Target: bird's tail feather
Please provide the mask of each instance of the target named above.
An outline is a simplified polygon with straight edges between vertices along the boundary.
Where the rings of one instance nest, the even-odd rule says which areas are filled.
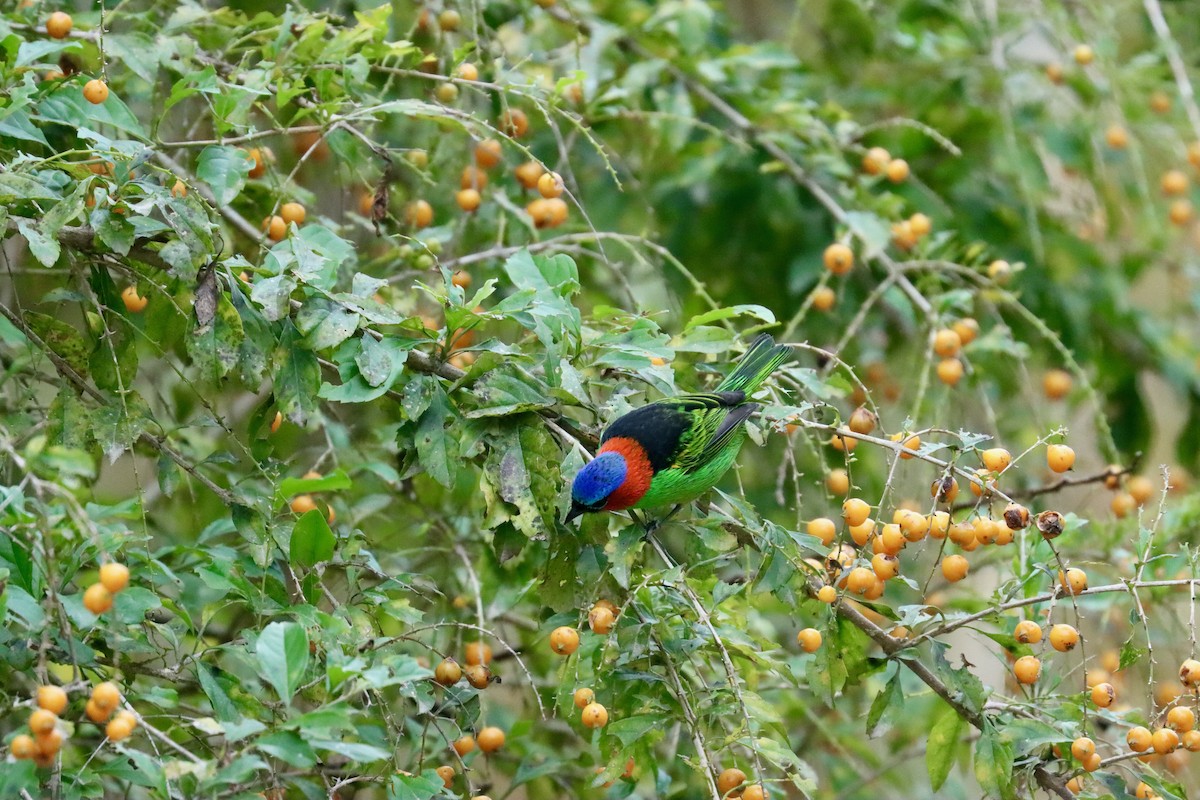
[[[748,396],[763,384],[766,378],[790,357],[792,353],[791,348],[785,345],[775,345],[773,338],[767,334],[761,334],[752,344],[735,368],[717,387],[715,391],[742,391]]]

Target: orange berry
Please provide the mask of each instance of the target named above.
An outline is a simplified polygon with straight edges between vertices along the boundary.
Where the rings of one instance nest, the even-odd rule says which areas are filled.
[[[603,705],[593,702],[586,706],[581,713],[581,721],[588,728],[596,729],[606,726],[608,719],[608,714],[607,710]]]
[[[1014,632],[1014,638],[1019,642],[1027,644],[1035,644],[1041,641],[1043,634],[1041,626],[1033,620],[1022,620],[1017,625]]]
[[[453,767],[446,765],[442,765],[436,768],[436,771],[439,777],[443,780],[444,788],[450,788],[456,773]]]
[[[1160,182],[1160,187],[1163,194],[1169,196],[1176,196],[1185,194],[1189,186],[1188,176],[1180,170],[1170,170],[1162,175]]]
[[[1153,497],[1155,490],[1155,485],[1150,479],[1144,476],[1131,476],[1126,483],[1126,490],[1134,502],[1139,506],[1143,505]]]
[[[533,189],[537,187],[539,179],[545,174],[544,168],[537,161],[528,161],[517,166],[514,170],[514,174],[518,182],[524,189]]]
[[[558,655],[568,656],[574,653],[578,648],[580,640],[578,632],[573,628],[566,626],[560,626],[553,631],[550,635],[549,641],[551,649]]]
[[[497,727],[489,726],[480,730],[476,738],[479,749],[486,753],[491,753],[496,751],[505,744],[506,736],[504,731]]]
[[[87,610],[96,615],[103,614],[112,608],[113,600],[112,594],[105,588],[103,584],[97,583],[90,586],[85,590],[83,598],[83,604]]]
[[[890,437],[891,441],[898,442],[902,442],[902,447],[907,450],[912,451],[918,451],[921,445],[921,440],[919,436],[915,435],[906,436],[898,433]],[[912,453],[907,453],[901,450],[899,457],[906,460],[913,458]]]
[[[68,705],[68,697],[66,692],[62,687],[54,685],[43,685],[38,687],[36,699],[38,707],[56,715],[61,715]]]
[[[1182,734],[1182,744],[1184,748],[1190,752],[1195,752],[1200,751],[1200,731],[1194,730],[1189,730]]]
[[[830,471],[826,478],[826,487],[832,494],[839,495],[846,495],[850,489],[850,483],[848,474],[845,469],[838,468]]]
[[[286,224],[294,223],[298,225],[302,224],[306,218],[306,210],[304,206],[297,202],[289,202],[283,204],[280,208],[280,216]]]
[[[455,195],[455,202],[462,210],[469,213],[477,210],[480,206],[482,202],[482,198],[478,190],[472,188],[459,190]]]
[[[1090,46],[1085,44],[1081,44],[1076,46],[1073,52],[1073,57],[1077,64],[1084,66],[1091,64],[1094,60],[1094,52]]]
[[[576,707],[582,709],[594,702],[595,697],[593,689],[588,688],[577,688],[573,695],[573,702]]]
[[[1106,142],[1110,148],[1117,150],[1125,149],[1128,144],[1128,135],[1126,131],[1122,126],[1114,124],[1109,127],[1106,132]]]
[[[1078,594],[1086,589],[1088,585],[1088,577],[1084,570],[1077,568],[1068,568],[1064,574],[1060,572],[1059,579],[1060,584],[1067,593],[1074,595]]]
[[[489,667],[480,663],[466,666],[464,674],[469,684],[474,688],[481,690],[485,689],[490,685],[492,676]]]
[[[498,128],[511,138],[521,138],[527,133],[529,125],[529,121],[525,112],[519,109],[508,109],[500,115]]]
[[[865,173],[872,175],[878,175],[885,171],[891,159],[890,153],[886,149],[879,147],[874,147],[869,149],[863,158],[862,163],[862,168]]]
[[[452,747],[459,756],[462,757],[473,751],[476,746],[475,738],[470,734],[466,734],[461,737],[452,743]]]
[[[1151,732],[1143,726],[1138,726],[1131,729],[1127,734],[1127,743],[1131,750],[1138,752],[1143,752],[1149,749],[1153,743],[1153,738]]]
[[[895,577],[899,574],[899,560],[896,556],[885,553],[878,553],[873,556],[872,561],[872,568],[876,576],[882,580],[889,580]]]
[[[823,255],[823,261],[826,270],[835,275],[843,275],[849,272],[854,264],[853,251],[847,245],[839,243],[833,243],[826,248]]]
[[[48,16],[46,23],[46,29],[47,33],[51,38],[58,39],[63,39],[67,37],[72,29],[73,25],[73,20],[70,14],[60,11],[55,11]]]
[[[961,344],[965,346],[969,344],[977,338],[980,332],[980,327],[977,321],[972,318],[964,318],[953,323],[951,327],[959,336]]]
[[[21,734],[14,737],[9,746],[10,753],[15,759],[22,760],[26,760],[33,759],[38,752],[38,749],[34,740],[31,736],[25,734]]]
[[[281,241],[286,237],[288,229],[288,225],[281,216],[275,215],[264,218],[261,228],[266,232],[268,239],[277,242]]]
[[[419,229],[427,227],[432,224],[434,217],[434,213],[431,205],[426,201],[422,199],[418,199],[410,202],[404,207],[404,219],[407,225]]]
[[[943,358],[948,358],[956,356],[961,350],[962,343],[961,338],[957,332],[948,328],[937,331],[934,336],[932,346],[936,355]]]
[[[130,572],[126,566],[117,562],[107,562],[99,568],[99,580],[110,593],[117,594],[129,586]]]
[[[1174,730],[1170,728],[1160,728],[1152,734],[1152,746],[1155,752],[1162,755],[1172,752],[1180,745],[1180,738],[1178,733]]]
[[[55,729],[58,718],[54,712],[41,708],[33,710],[28,721],[29,728],[34,735],[44,735]]]
[[[458,663],[452,658],[445,658],[439,663],[435,669],[434,678],[436,682],[444,686],[449,686],[458,682],[462,677],[462,669]]]
[[[1083,761],[1097,751],[1093,740],[1087,737],[1079,737],[1073,741],[1071,748],[1071,754],[1076,760]]]
[[[906,180],[910,174],[910,169],[906,160],[897,158],[890,161],[885,169],[886,175],[889,181],[893,183],[900,183]]]
[[[118,688],[113,682],[103,682],[93,687],[91,694],[91,699],[99,709],[112,712],[120,702],[121,696]]]
[[[1167,722],[1170,727],[1181,734],[1191,730],[1195,727],[1196,719],[1195,713],[1189,708],[1184,706],[1178,706],[1171,709],[1167,715]]]
[[[492,648],[487,643],[479,641],[467,643],[464,648],[464,662],[468,665],[486,665],[490,664],[493,658]]]
[[[819,601],[827,604],[831,604],[836,601],[837,595],[835,587],[824,585],[817,591],[817,598]]]
[[[800,647],[807,653],[812,653],[819,649],[822,643],[822,634],[816,628],[805,628],[797,633],[797,641]],[[833,587],[823,587],[827,589]]]
[[[1149,104],[1151,109],[1156,113],[1161,114],[1165,114],[1169,112],[1172,104],[1170,96],[1161,91],[1156,91],[1151,94]]]
[[[922,213],[915,213],[908,220],[910,228],[919,238],[929,234],[932,229],[932,221],[928,216]]]
[[[1066,472],[1072,468],[1075,461],[1075,454],[1072,448],[1066,445],[1060,444],[1053,444],[1047,446],[1047,463],[1049,467],[1053,472],[1060,473]]]
[[[843,502],[843,517],[846,523],[852,526],[861,524],[867,520],[871,510],[871,506],[863,500],[858,498],[850,498]]]
[[[537,188],[542,197],[547,198],[556,198],[561,196],[565,190],[565,186],[561,177],[557,172],[545,172],[539,178],[537,184]]]
[[[588,615],[589,626],[594,633],[601,635],[605,635],[610,634],[614,626],[615,619],[612,613],[609,609],[602,607],[593,607]]]
[[[741,786],[746,782],[747,776],[742,770],[735,768],[729,768],[722,771],[717,778],[717,785],[718,793],[723,797],[738,797],[742,793],[733,791]]]
[[[1033,656],[1024,656],[1016,660],[1014,667],[1014,675],[1019,682],[1027,685],[1035,683],[1040,676],[1041,664],[1040,660]]]
[[[1012,462],[1012,456],[1010,452],[1002,448],[989,448],[981,453],[981,460],[987,470],[995,473],[999,473],[1006,469]]]
[[[479,142],[476,146],[474,152],[474,159],[477,165],[486,169],[492,168],[499,164],[502,158],[502,147],[499,141],[494,139],[489,139]]]
[[[1100,708],[1107,708],[1111,706],[1116,698],[1115,688],[1108,682],[1099,683],[1092,687],[1091,692],[1091,698],[1093,703]]]
[[[481,191],[488,185],[488,177],[486,172],[478,167],[473,165],[469,165],[464,168],[460,178],[460,189],[473,189]]]
[[[949,358],[939,361],[936,370],[939,380],[950,387],[956,386],[964,374],[964,367],[961,361],[956,358]]]
[[[90,103],[96,105],[102,104],[108,99],[109,93],[109,89],[106,83],[100,79],[91,79],[85,85],[83,89],[83,97]]]
[[[1179,678],[1185,687],[1195,687],[1200,684],[1200,661],[1190,658],[1182,662],[1179,671]]]
[[[1070,391],[1072,387],[1072,379],[1069,373],[1060,369],[1054,369],[1046,372],[1043,378],[1043,392],[1050,400],[1058,400],[1064,398]]]
[[[129,313],[139,313],[147,307],[149,298],[138,295],[136,286],[131,284],[124,289],[121,295],[122,301]]]
[[[811,295],[812,306],[819,311],[827,312],[833,308],[836,303],[836,293],[830,287],[822,286],[814,289]]]
[[[1170,206],[1168,212],[1168,217],[1171,223],[1177,226],[1182,226],[1188,223],[1192,219],[1193,213],[1193,208],[1189,201],[1180,199],[1173,202]]]
[[[941,566],[943,575],[948,581],[955,582],[961,581],[967,576],[969,569],[969,563],[964,556],[953,554],[943,558]]]
[[[1078,631],[1072,626],[1067,624],[1054,624],[1050,631],[1049,638],[1050,642],[1054,649],[1060,652],[1067,652],[1074,649],[1078,645],[1079,639]]]
[[[806,528],[808,534],[820,539],[825,546],[829,546],[833,541],[836,535],[836,526],[833,520],[828,518],[820,517],[809,521]]]
[[[764,788],[761,784],[755,784],[747,787],[742,794],[742,800],[766,800],[767,796],[768,796]]]
[[[123,710],[117,713],[117,715],[107,723],[105,731],[107,738],[112,741],[119,741],[129,737],[138,724],[135,716],[131,712]]]
[[[316,503],[310,494],[301,494],[293,498],[289,504],[290,508],[294,513],[301,515],[317,508]]]

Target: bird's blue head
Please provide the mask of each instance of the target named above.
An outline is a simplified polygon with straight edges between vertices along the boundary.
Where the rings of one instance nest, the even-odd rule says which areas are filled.
[[[627,463],[624,456],[618,452],[603,452],[583,467],[575,477],[572,488],[572,506],[566,517],[566,522],[585,513],[603,510],[610,495],[618,489],[625,481],[628,469]]]

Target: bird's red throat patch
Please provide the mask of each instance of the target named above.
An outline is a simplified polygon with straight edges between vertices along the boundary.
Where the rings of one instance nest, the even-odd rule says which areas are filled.
[[[613,437],[604,443],[599,452],[617,452],[624,457],[627,468],[625,480],[610,496],[604,508],[609,511],[617,511],[629,508],[639,501],[649,489],[653,475],[653,470],[645,450],[636,440],[626,437]]]

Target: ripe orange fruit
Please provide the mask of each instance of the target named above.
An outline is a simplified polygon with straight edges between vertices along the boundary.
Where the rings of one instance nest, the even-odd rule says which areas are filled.
[[[1079,635],[1077,630],[1073,626],[1066,624],[1055,624],[1050,631],[1049,640],[1054,649],[1060,652],[1067,652],[1074,649],[1077,645],[1079,641]]]
[[[106,709],[102,708],[96,704],[94,699],[89,699],[86,704],[85,709],[86,716],[93,722],[98,724],[107,720],[113,709]]]
[[[519,109],[509,109],[501,114],[498,125],[499,129],[512,138],[521,138],[527,133],[529,125],[529,121],[525,112]]]
[[[1127,733],[1127,743],[1131,750],[1138,752],[1143,752],[1149,749],[1153,743],[1151,731],[1141,726],[1136,726]]]
[[[270,433],[276,433],[281,426],[283,420],[282,413],[277,411],[270,425]]]
[[[910,174],[910,169],[908,163],[903,159],[898,158],[890,161],[885,168],[886,175],[889,181],[893,183],[900,183],[906,180]]]
[[[866,407],[860,406],[852,413],[848,422],[848,428],[853,432],[865,435],[870,434],[875,427],[878,420],[876,415]]]
[[[920,237],[928,235],[932,229],[932,221],[927,215],[918,212],[912,215],[908,221],[910,227],[914,234]]]
[[[863,500],[858,498],[850,498],[843,502],[843,518],[848,525],[859,525],[866,521],[869,516],[871,510],[871,506]]]
[[[527,161],[517,166],[514,170],[514,175],[523,188],[528,189],[533,189],[537,187],[539,179],[545,174],[544,168],[537,161]]]
[[[817,591],[817,598],[819,601],[827,604],[831,604],[836,601],[837,595],[835,587],[824,585]]]
[[[1165,114],[1169,112],[1172,104],[1170,96],[1161,91],[1156,91],[1151,94],[1149,104],[1151,109],[1156,113],[1161,114]]]
[[[448,32],[452,32],[457,31],[461,23],[461,16],[458,11],[451,9],[446,9],[439,14],[438,19],[438,25],[441,30]]]
[[[582,687],[575,690],[573,697],[574,705],[578,708],[582,709],[593,702],[595,698],[594,692],[591,688]]]
[[[950,518],[948,512],[944,511],[938,511],[928,516],[929,529],[928,534],[931,538],[938,539],[943,539],[947,536],[950,524]]]
[[[1060,584],[1066,592],[1073,595],[1078,594],[1086,589],[1088,585],[1088,576],[1084,570],[1077,568],[1068,568],[1065,573],[1059,572],[1059,580]]]
[[[1062,473],[1071,469],[1075,460],[1075,454],[1072,448],[1066,445],[1060,444],[1052,444],[1047,446],[1047,464],[1052,471],[1058,473]]]
[[[306,218],[306,210],[304,206],[297,202],[290,202],[282,204],[279,215],[287,224],[294,223],[298,225],[302,224]]]
[[[435,90],[435,96],[438,101],[444,104],[450,104],[457,100],[459,95],[459,90],[457,84],[446,82],[438,85]]]
[[[474,664],[466,667],[464,673],[469,684],[474,688],[481,690],[485,689],[491,684],[491,673],[488,666],[481,664]]]
[[[506,737],[504,731],[497,727],[489,726],[480,730],[476,738],[480,750],[486,753],[493,753],[505,744]]]
[[[409,226],[420,229],[427,227],[432,224],[434,216],[432,206],[426,201],[422,199],[418,199],[410,202],[404,207],[404,220]]]
[[[936,370],[939,380],[950,387],[956,386],[964,374],[964,367],[961,361],[956,358],[948,358],[939,361]]]
[[[589,626],[594,633],[601,635],[606,635],[611,633],[615,623],[615,619],[612,613],[609,609],[598,606],[594,606],[589,613]]]
[[[890,154],[886,149],[879,147],[874,147],[869,149],[862,159],[861,165],[864,172],[871,175],[875,175],[882,174],[891,160]]]
[[[915,452],[919,450],[921,445],[921,440],[919,436],[915,435],[906,436],[899,433],[891,436],[890,439],[895,442],[902,442],[902,448]],[[899,457],[906,460],[914,457],[911,453],[907,453],[901,450]]]
[[[451,281],[454,286],[465,289],[471,285],[472,281],[472,277],[470,273],[463,270],[457,270],[452,274]]]
[[[1190,688],[1200,685],[1200,661],[1190,658],[1182,662],[1179,671],[1179,678],[1183,685]]]
[[[57,11],[50,14],[46,22],[46,30],[48,35],[54,39],[62,39],[67,37],[72,29],[73,25],[73,20],[70,14],[61,11]]]
[[[980,332],[980,327],[977,321],[972,318],[963,318],[953,323],[951,327],[959,336],[961,344],[965,346],[974,341],[978,336]]]
[[[85,85],[83,89],[83,97],[90,103],[96,105],[102,104],[108,99],[109,93],[109,89],[106,83],[100,79],[91,79]]]
[[[1189,708],[1185,706],[1176,706],[1169,711],[1167,715],[1167,722],[1170,727],[1181,734],[1191,731],[1195,727],[1196,719],[1195,713]]]
[[[587,705],[581,712],[581,721],[588,728],[596,729],[606,726],[608,719],[608,714],[607,710],[603,705],[594,702]]]
[[[470,189],[462,189],[455,193],[455,202],[462,210],[469,213],[477,210],[481,204],[482,198],[478,190],[472,188]]]
[[[493,658],[493,652],[491,647],[487,643],[480,641],[468,642],[464,648],[464,660],[467,665],[486,665],[490,664]]]
[[[452,747],[459,756],[462,757],[473,751],[476,746],[475,738],[470,734],[466,734],[461,737],[452,743]]]
[[[593,604],[593,608],[604,608],[610,611],[615,619],[620,616],[620,609],[611,601],[605,598],[597,599]]]
[[[9,746],[10,753],[15,759],[22,760],[26,760],[33,759],[38,752],[38,749],[33,738],[25,734],[21,734],[14,737]]]
[[[1040,675],[1041,663],[1039,659],[1033,656],[1024,656],[1016,660],[1014,667],[1014,675],[1019,682],[1027,685],[1035,683],[1038,679]]]
[[[1042,628],[1037,622],[1030,620],[1022,620],[1017,625],[1014,632],[1014,638],[1019,642],[1027,644],[1035,644],[1041,641],[1043,634]]]
[[[1108,145],[1111,149],[1120,150],[1126,148],[1128,144],[1128,135],[1126,131],[1122,126],[1114,124],[1107,129],[1105,137]]]
[[[849,246],[841,243],[835,243],[827,246],[823,254],[823,262],[826,270],[835,275],[843,275],[849,272],[854,264],[853,252]]]
[[[717,778],[717,785],[718,793],[723,797],[735,797],[740,796],[741,792],[734,792],[735,789],[745,783],[747,776],[742,770],[735,768],[729,768],[722,771]]]
[[[103,682],[93,687],[90,698],[96,705],[101,710],[110,712],[116,708],[120,701],[121,695],[117,686],[111,682]]]
[[[892,243],[898,248],[905,251],[912,249],[916,244],[918,240],[917,236],[909,222],[905,220],[894,223],[891,225]]]
[[[1047,77],[1052,83],[1061,84],[1063,80],[1063,69],[1061,65],[1057,63],[1050,63],[1045,68],[1045,73]]]
[[[819,311],[826,312],[832,309],[836,302],[836,294],[833,289],[826,286],[814,288],[811,296],[812,306]]]
[[[861,595],[866,594],[874,585],[876,576],[873,571],[865,567],[860,566],[852,569],[847,577],[846,587],[848,591]]]
[[[816,628],[806,628],[798,632],[797,637],[797,641],[800,647],[807,653],[812,653],[819,649],[822,643],[822,634]],[[833,587],[823,587],[827,589]]]
[[[1084,66],[1091,64],[1094,60],[1094,52],[1092,48],[1084,43],[1076,46],[1073,52],[1073,57],[1077,64]]]
[[[130,578],[130,571],[126,566],[117,562],[108,562],[99,567],[99,580],[109,592],[115,594],[127,588]]]
[[[885,553],[876,553],[872,559],[872,569],[877,577],[884,581],[889,580],[895,577],[899,574],[899,560],[896,556]]]
[[[103,614],[112,608],[113,600],[112,594],[105,588],[103,584],[97,583],[88,587],[84,592],[83,601],[85,608],[95,615]]]
[[[746,787],[742,794],[742,800],[765,800],[768,796],[764,788],[761,784],[756,784]]]
[[[61,715],[68,705],[68,697],[66,692],[62,687],[55,685],[43,685],[38,687],[36,698],[38,707],[56,715]]]
[[[987,272],[990,279],[1002,286],[1007,285],[1011,279],[1013,273],[1011,265],[1006,260],[995,260],[989,264]]]
[[[906,540],[910,542],[918,542],[924,539],[929,530],[930,525],[928,518],[918,512],[908,511],[900,516],[899,526]]]
[[[949,328],[939,330],[934,334],[932,346],[936,355],[943,358],[949,358],[955,356],[960,352],[962,344],[961,338],[957,332]]]
[[[1159,797],[1156,791],[1152,789],[1149,785],[1140,781],[1135,790],[1135,797],[1139,800],[1151,800]]]
[[[473,165],[469,165],[464,168],[460,178],[460,188],[482,190],[487,186],[489,181],[487,173],[478,167]]]
[[[108,722],[106,726],[105,731],[107,738],[112,741],[120,741],[130,736],[137,725],[137,719],[132,713],[126,710],[122,710],[117,713],[115,717]]]
[[[844,495],[850,490],[850,483],[848,474],[845,469],[838,468],[830,471],[826,478],[826,487],[832,494],[839,495]]]
[[[436,772],[443,781],[444,785],[444,788],[450,788],[456,773],[453,767],[446,765],[442,765],[436,768]]]
[[[289,505],[291,510],[295,513],[301,515],[317,508],[317,506],[311,495],[305,494],[294,496]]]
[[[1059,400],[1066,396],[1072,388],[1072,379],[1069,373],[1060,369],[1053,369],[1046,372],[1043,378],[1043,392],[1050,400]]]
[[[1006,469],[1012,462],[1012,457],[1010,452],[1002,448],[989,448],[981,453],[981,460],[987,470],[995,473],[999,473]]]
[[[1083,761],[1091,755],[1095,753],[1096,749],[1094,741],[1087,737],[1079,737],[1073,741],[1071,748],[1071,754],[1076,760]]]
[[[474,152],[474,159],[477,165],[486,169],[490,169],[500,163],[502,156],[502,145],[498,140],[492,139],[488,139],[479,142],[476,146]]]
[[[1168,217],[1171,223],[1177,226],[1182,226],[1188,223],[1192,219],[1193,213],[1192,205],[1189,201],[1180,199],[1173,202],[1169,208]]]
[[[1188,191],[1189,182],[1186,174],[1179,170],[1169,170],[1161,176],[1160,187],[1163,194],[1169,196],[1182,195]]]
[[[1126,486],[1126,490],[1134,502],[1139,506],[1143,505],[1153,497],[1155,491],[1155,487],[1152,481],[1148,478],[1144,476],[1133,476],[1128,479]]]
[[[30,716],[28,721],[28,725],[31,731],[35,736],[47,734],[54,729],[59,717],[54,713],[41,707],[33,711]]]
[[[261,228],[266,232],[268,238],[276,242],[283,240],[287,234],[288,226],[282,217],[277,215],[274,215],[264,218]]]
[[[1200,731],[1194,730],[1186,731],[1182,736],[1182,743],[1184,748],[1190,752],[1195,752],[1200,751]]]
[[[943,575],[948,581],[955,582],[961,581],[967,576],[969,569],[969,563],[964,556],[954,554],[945,557],[942,561],[941,567]]]
[[[1091,698],[1093,703],[1100,708],[1106,708],[1110,707],[1116,698],[1115,688],[1109,683],[1106,682],[1097,684],[1091,688]]]
[[[547,198],[556,198],[561,196],[565,190],[565,186],[561,177],[557,172],[544,172],[539,178],[537,182],[537,188],[542,197]]]
[[[131,284],[122,291],[121,298],[128,312],[133,313],[139,313],[143,311],[148,304],[148,298],[139,295],[136,286]]]
[[[479,78],[478,68],[473,63],[465,62],[457,68],[456,75],[461,79],[469,81],[477,81]]]
[[[1152,734],[1152,746],[1155,752],[1162,755],[1172,752],[1180,745],[1180,739],[1179,735],[1175,730],[1168,728],[1160,728]]]
[[[580,640],[578,632],[573,628],[566,626],[560,626],[550,633],[549,641],[551,649],[558,655],[568,656],[574,653],[578,648]]]
[[[868,518],[858,525],[849,525],[848,530],[853,541],[860,547],[865,546],[875,531],[876,525],[875,520]]]
[[[436,666],[434,677],[436,682],[444,686],[449,686],[458,682],[462,677],[462,669],[458,663],[452,658],[445,658]]]

